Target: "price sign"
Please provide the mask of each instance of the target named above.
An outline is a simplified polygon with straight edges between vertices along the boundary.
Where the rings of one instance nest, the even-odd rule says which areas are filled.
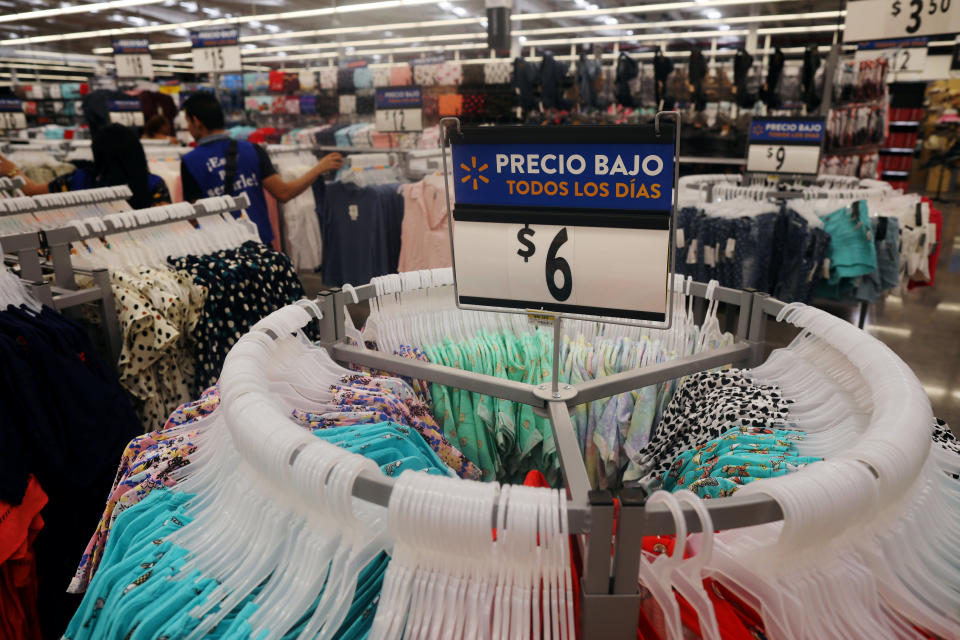
[[[207,73],[238,72],[242,70],[238,30],[234,28],[226,28],[213,31],[191,31],[193,69],[195,73]]]
[[[144,118],[140,101],[135,98],[130,100],[112,100],[108,103],[110,123],[119,123],[128,126],[137,126],[142,127],[144,124]]]
[[[855,57],[856,62],[883,58],[887,60],[890,72],[899,73],[918,73],[923,71],[926,65],[928,38],[924,37],[864,42],[859,44]]]
[[[149,41],[145,39],[119,39],[113,41],[114,59],[116,67],[117,78],[137,78],[154,79],[154,73],[151,56],[149,52]]]
[[[751,122],[747,156],[747,171],[759,173],[804,174],[818,174],[821,151],[825,133],[825,125],[823,118],[764,118],[754,117]]]
[[[675,180],[675,126],[662,122],[659,136],[651,126],[581,126],[568,128],[514,127],[466,127],[451,136],[455,201],[452,230],[458,303],[463,307],[556,312],[576,316],[606,316],[658,323],[667,322],[668,275]]]
[[[377,131],[388,132],[402,132],[419,131],[423,130],[422,115],[422,91],[420,87],[387,87],[377,89],[375,96],[375,123]]]
[[[851,42],[960,33],[960,0],[852,0],[847,3],[845,20],[844,41]]]
[[[0,130],[27,129],[27,120],[22,101],[17,98],[0,98]]]

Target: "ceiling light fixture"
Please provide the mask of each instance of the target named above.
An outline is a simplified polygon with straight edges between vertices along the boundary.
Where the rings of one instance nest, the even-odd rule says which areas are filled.
[[[159,3],[163,0],[115,0],[108,2],[62,6],[56,9],[48,9],[0,15],[0,22],[19,22],[27,20],[44,18],[83,13],[94,11],[113,9]]]
[[[710,19],[717,19],[721,18],[723,14],[719,11],[715,9],[708,9],[703,12],[704,16]]]
[[[434,0],[380,0],[373,2],[367,2],[315,9],[311,9],[253,16],[239,16],[228,18],[205,19],[165,25],[118,29],[106,29],[30,37],[22,39],[18,44],[53,42],[128,35],[169,31],[175,28],[188,29],[250,23],[254,20],[266,21],[289,20],[328,15],[337,15],[389,9],[411,6],[430,4]],[[118,0],[122,2],[131,2],[130,6],[145,4],[161,0]],[[92,5],[77,5],[84,8],[83,13]],[[10,42],[0,40],[0,46]],[[5,21],[12,16],[1,16]],[[180,3],[185,4],[195,5],[195,3]],[[452,0],[458,2],[463,0]]]
[[[381,46],[407,44],[416,44],[420,42],[467,41],[487,38],[484,32],[469,33],[443,34],[415,37],[393,38],[394,31],[384,31],[384,38],[342,42],[328,41],[303,45],[294,44],[260,47],[244,48],[242,55],[274,53],[280,51],[291,51],[334,49],[347,45],[361,46]],[[746,16],[723,19],[722,23],[729,28],[731,24],[756,24],[814,20],[829,20],[834,23],[846,13],[842,11],[827,11],[823,12],[760,16]],[[629,29],[626,35],[632,37],[636,31],[661,30],[672,27],[708,27],[717,25],[722,21],[705,18],[695,18],[687,20],[620,24],[620,29]],[[514,35],[525,37],[575,33],[610,32],[609,25],[585,25],[515,30]],[[190,59],[193,54],[187,53],[171,54],[170,59],[183,60]],[[425,23],[407,23],[427,25],[458,23],[463,21],[433,21]],[[159,46],[151,44],[151,48],[175,48],[171,42]],[[398,29],[407,29],[407,24],[383,25]],[[293,32],[281,34],[285,38],[302,33],[313,32]],[[275,38],[274,36],[262,37],[256,36],[257,41]],[[96,49],[95,52],[111,53],[111,49]],[[820,26],[818,30],[831,30],[831,25]],[[362,27],[362,31],[376,30],[376,27]],[[248,37],[241,37],[240,42],[247,43]],[[795,31],[798,27],[787,27],[790,32]]]

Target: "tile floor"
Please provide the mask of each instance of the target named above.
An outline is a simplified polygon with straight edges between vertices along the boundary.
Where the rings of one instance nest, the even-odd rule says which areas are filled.
[[[882,302],[868,306],[865,329],[886,344],[911,367],[923,385],[930,399],[935,415],[948,422],[955,433],[960,437],[960,232],[960,205],[942,204],[938,206],[944,214],[944,227],[941,240],[942,246],[934,286],[915,289],[902,296],[889,296]],[[796,333],[795,329],[769,319],[767,331],[767,342],[770,349],[788,344]],[[860,306],[840,305],[818,300],[818,306],[853,322],[859,321]],[[319,274],[301,274],[308,295],[314,295],[323,287]],[[350,305],[357,327],[365,318],[367,305]]]

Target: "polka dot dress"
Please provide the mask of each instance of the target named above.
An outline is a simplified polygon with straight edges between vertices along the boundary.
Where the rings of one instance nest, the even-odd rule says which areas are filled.
[[[188,274],[147,267],[140,267],[132,271],[114,270],[111,275],[111,286],[116,304],[120,329],[123,337],[118,367],[121,384],[130,395],[139,418],[148,431],[159,428],[173,409],[194,397],[195,366],[193,334],[201,315],[208,291]]]
[[[193,255],[167,259],[173,268],[190,277],[208,291],[195,332],[196,368],[193,395],[198,396],[201,391],[217,382],[226,354],[239,338],[247,332],[252,325],[279,308],[305,297],[303,287],[288,257],[259,242],[250,241],[237,248],[200,256]]]

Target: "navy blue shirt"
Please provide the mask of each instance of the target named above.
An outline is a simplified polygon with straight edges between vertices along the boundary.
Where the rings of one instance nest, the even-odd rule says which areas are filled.
[[[401,231],[403,215],[403,197],[398,193],[398,184],[390,184],[362,187],[349,183],[336,182],[326,185],[323,197],[323,207],[318,210],[323,246],[322,272],[324,284],[337,286],[347,283],[358,285],[368,283],[372,277],[396,272],[399,259]]]
[[[233,190],[224,190],[226,167],[226,153],[230,139],[227,133],[208,136],[199,141],[196,148],[182,157],[181,172],[184,200],[191,202],[202,198],[246,193],[250,200],[250,206],[246,211],[248,215],[257,225],[261,241],[266,244],[271,243],[274,237],[262,184],[263,180],[277,173],[266,151],[259,146],[246,141],[237,140],[237,168]],[[234,212],[235,217],[239,217],[240,212]]]

